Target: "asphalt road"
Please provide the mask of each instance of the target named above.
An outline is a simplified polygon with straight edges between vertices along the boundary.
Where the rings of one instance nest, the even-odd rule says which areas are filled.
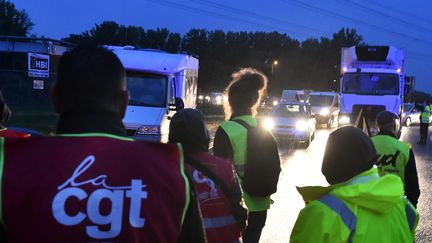
[[[268,213],[268,220],[262,234],[261,242],[289,242],[289,237],[299,211],[305,206],[300,196],[297,192],[295,186],[310,185],[328,185],[320,170],[325,146],[330,130],[322,129],[317,130],[316,137],[308,149],[296,148],[290,145],[279,148],[282,164],[282,171],[278,188],[278,192],[272,196],[274,203]],[[429,191],[432,186],[432,141],[427,145],[416,145],[419,138],[419,126],[415,127],[403,128],[401,140],[411,143],[417,160],[417,166],[421,191],[418,207],[421,217],[417,230],[416,242],[432,242],[432,196]]]

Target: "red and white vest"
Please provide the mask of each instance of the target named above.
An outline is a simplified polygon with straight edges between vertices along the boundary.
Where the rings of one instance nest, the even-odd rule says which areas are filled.
[[[241,236],[241,230],[231,213],[230,208],[230,202],[219,187],[210,179],[205,176],[199,171],[187,164],[186,170],[188,171],[193,181],[197,195],[203,219],[202,219],[206,234],[209,243],[222,243],[237,242]],[[227,188],[231,189],[235,182],[232,164],[230,161],[211,155],[205,152],[190,154],[191,157],[205,166],[210,170],[224,182]]]
[[[183,170],[181,155],[176,145],[170,145],[131,141],[121,137],[99,134],[89,134],[89,136],[76,136],[36,137],[24,139],[1,139],[0,160],[3,164],[1,204],[2,218],[9,242],[176,242],[179,237],[182,223],[189,200],[189,186]]]

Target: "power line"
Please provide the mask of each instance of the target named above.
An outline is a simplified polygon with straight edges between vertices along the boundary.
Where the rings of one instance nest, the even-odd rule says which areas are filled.
[[[432,45],[431,41],[424,40],[405,34],[391,30],[385,28],[380,26],[365,22],[361,20],[356,19],[346,16],[340,14],[332,11],[308,4],[295,0],[278,0],[280,1],[287,4],[299,7],[313,11],[317,12],[321,12],[323,14],[341,19],[347,20],[351,22],[362,24],[362,25],[371,27],[371,28],[389,33],[398,36],[410,39],[417,42],[421,42],[425,43],[429,45]]]
[[[428,22],[428,24],[432,24],[432,20],[431,19],[427,19],[423,17],[413,14],[409,12],[406,12],[396,8],[386,5],[380,3],[372,0],[365,0],[368,2],[383,9],[387,10],[391,10],[405,16],[410,16],[413,18],[419,19],[420,20],[424,22]]]
[[[317,33],[317,32],[331,35],[332,33],[315,28],[310,27],[287,21],[277,18],[269,16],[259,14],[249,11],[241,9],[236,8],[222,4],[206,0],[189,0],[197,3],[207,6],[213,7],[219,9],[228,11],[245,16],[261,20],[265,20],[283,25],[289,25],[293,27],[305,29],[308,29]]]
[[[174,8],[181,9],[187,11],[194,12],[199,14],[203,14],[204,13],[221,19],[228,20],[226,19],[233,21],[246,23],[250,25],[257,26],[259,26],[267,28],[276,29],[282,32],[291,32],[299,34],[303,36],[309,37],[311,35],[304,32],[289,30],[289,29],[272,26],[265,24],[244,19],[228,15],[215,12],[200,8],[197,8],[169,1],[163,0],[145,0],[147,1]]]
[[[432,30],[428,28],[412,23],[409,22],[394,16],[388,14],[384,12],[376,10],[350,0],[334,0],[346,5],[350,5],[355,8],[363,10],[368,11],[368,12],[380,17],[385,17],[393,21],[395,21],[409,27],[414,28],[420,29],[428,32],[432,32]]]

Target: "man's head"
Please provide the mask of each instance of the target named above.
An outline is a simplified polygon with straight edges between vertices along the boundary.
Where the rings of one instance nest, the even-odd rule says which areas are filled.
[[[361,130],[352,126],[345,126],[347,127],[342,127],[331,133],[328,139],[322,165],[322,172],[330,184],[335,184],[343,182],[373,167],[377,158],[377,154],[373,144],[369,137]]]
[[[392,112],[388,111],[382,111],[377,115],[376,120],[380,132],[391,132],[392,134],[396,134],[397,122],[399,121],[399,117],[397,115]]]
[[[174,143],[181,143],[187,152],[191,152],[208,151],[208,147],[210,138],[206,125],[203,114],[199,110],[189,109],[184,109],[177,112],[172,118],[170,123],[169,132],[169,142]]]
[[[128,93],[126,89],[125,71],[120,61],[115,54],[105,48],[94,46],[79,46],[74,49],[63,54],[59,63],[57,73],[58,77],[52,91],[53,100],[56,112],[60,113],[88,110],[86,111],[108,112],[123,117],[128,101]]]

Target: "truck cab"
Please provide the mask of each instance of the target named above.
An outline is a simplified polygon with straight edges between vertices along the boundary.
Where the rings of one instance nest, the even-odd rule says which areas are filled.
[[[376,125],[375,120],[376,115],[381,111],[390,111],[401,117],[404,91],[404,50],[390,46],[363,46],[359,47],[342,48],[341,68],[340,105],[339,124],[353,124],[357,119],[360,112],[365,116],[372,128]]]
[[[196,103],[198,68],[198,59],[188,55],[182,54],[171,54],[155,50],[137,50],[131,46],[121,47],[114,47],[110,46],[109,48],[118,56],[126,71],[127,86],[130,94],[129,104],[123,121],[126,127],[128,135],[138,140],[143,140],[157,142],[167,142],[170,120],[177,110],[185,108],[196,108]]]

